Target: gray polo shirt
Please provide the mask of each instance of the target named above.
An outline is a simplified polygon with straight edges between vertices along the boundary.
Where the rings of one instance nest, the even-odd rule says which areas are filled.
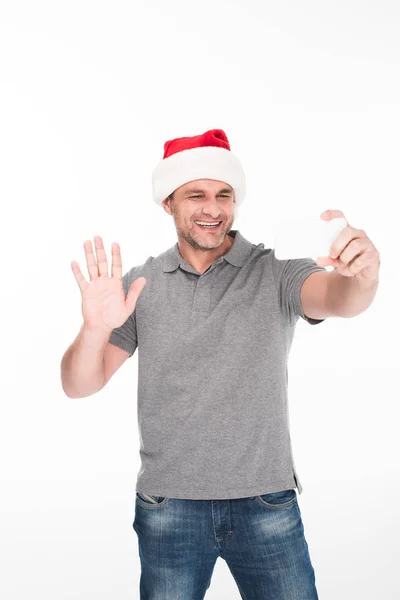
[[[133,354],[138,347],[138,399],[137,410],[141,465],[137,478],[136,491],[158,496],[186,499],[228,499],[255,496],[296,487],[301,495],[302,487],[294,466],[289,429],[287,361],[297,321],[301,317],[311,324],[323,322],[305,317],[300,300],[302,282],[313,272],[327,270],[310,259],[276,260],[273,249],[265,248],[263,243],[253,244],[233,228],[228,234],[235,238],[232,247],[201,275],[180,256],[178,243],[156,257],[149,257],[142,265],[131,268],[123,277],[125,295],[134,279],[145,276],[148,281],[139,297],[134,311],[124,324],[111,333],[110,342]]]

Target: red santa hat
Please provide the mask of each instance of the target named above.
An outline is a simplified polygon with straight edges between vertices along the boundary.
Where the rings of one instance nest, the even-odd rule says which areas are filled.
[[[239,160],[231,151],[229,141],[224,131],[220,129],[211,129],[202,134],[190,137],[182,137],[165,142],[163,159],[156,165],[152,176],[153,198],[156,203],[161,206],[163,200],[179,187],[184,184],[199,179],[212,179],[225,182],[233,188],[235,193],[235,202],[238,207],[245,197],[245,173]]]

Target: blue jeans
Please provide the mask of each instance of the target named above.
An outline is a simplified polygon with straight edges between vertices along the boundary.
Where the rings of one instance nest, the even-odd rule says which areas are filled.
[[[214,566],[218,557],[225,560],[234,578],[241,597],[246,600],[318,600],[314,570],[312,566],[295,489],[281,491],[248,498],[209,500],[194,500],[157,497],[136,492],[135,518],[132,526],[137,534],[141,567],[140,588],[140,600],[202,600],[210,584]]]

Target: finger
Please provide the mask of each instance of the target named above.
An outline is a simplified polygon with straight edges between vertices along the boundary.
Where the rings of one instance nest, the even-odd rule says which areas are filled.
[[[112,263],[111,276],[114,277],[121,279],[122,277],[122,261],[121,257],[119,244],[117,242],[113,242],[111,251],[112,253]]]
[[[323,257],[318,257],[315,261],[317,265],[318,266],[325,267],[332,266],[336,268],[336,267],[340,266],[340,262],[339,259],[333,259],[328,256],[321,256]]]
[[[344,276],[351,277],[355,275],[365,267],[368,265],[368,260],[365,256],[365,252],[363,254],[356,256],[351,262],[344,266],[341,266],[338,270],[339,273]]]
[[[76,280],[80,288],[81,292],[83,292],[88,283],[84,277],[77,262],[76,261],[72,261],[71,263],[71,267],[74,274]]]
[[[86,256],[86,261],[90,278],[90,280],[97,279],[99,276],[97,262],[93,252],[92,244],[90,240],[86,240],[84,243],[85,254]]]
[[[361,238],[356,238],[351,241],[340,255],[339,259],[340,259],[342,266],[346,267],[355,257],[363,253],[366,248],[366,244],[362,242]]]
[[[147,283],[147,279],[144,277],[140,277],[134,281],[131,285],[126,298],[126,307],[129,315],[132,313],[136,305],[137,300],[140,294]]]
[[[97,260],[99,276],[108,276],[108,266],[107,257],[104,248],[103,242],[101,236],[94,236],[95,248]]]
[[[321,214],[320,217],[325,219],[340,218],[340,217],[345,218],[345,216],[343,212],[339,210],[332,209],[328,209]],[[347,218],[346,221],[347,223]]]
[[[329,255],[332,258],[337,258],[351,241],[353,239],[361,237],[361,231],[352,227],[348,225],[340,232],[339,235],[332,244],[330,248]]]

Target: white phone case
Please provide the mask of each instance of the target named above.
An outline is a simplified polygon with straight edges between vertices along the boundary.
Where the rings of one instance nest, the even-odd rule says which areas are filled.
[[[277,223],[274,228],[275,242],[275,257],[280,260],[304,258],[310,258],[315,259],[319,257],[328,256],[332,244],[347,225],[346,219],[342,217],[329,220],[325,220],[320,217],[308,217],[303,219],[287,220],[283,220]]]

